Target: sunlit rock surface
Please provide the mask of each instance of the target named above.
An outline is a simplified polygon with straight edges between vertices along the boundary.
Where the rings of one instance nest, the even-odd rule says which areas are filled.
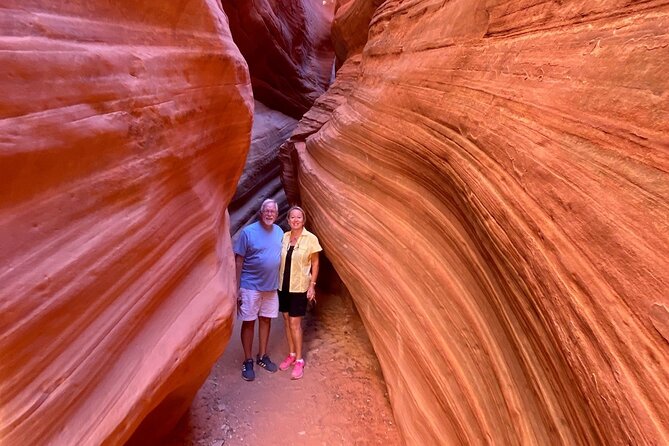
[[[389,0],[374,13],[357,74],[344,97],[325,94],[339,104],[318,103],[310,113],[320,116],[302,139],[296,132],[290,141],[296,170],[285,178],[287,194],[299,194],[328,257],[352,293],[381,362],[397,420],[408,444],[669,444],[669,102],[669,7],[666,2],[412,1]],[[340,71],[353,68],[351,55]]]
[[[0,443],[10,445],[52,444],[65,445],[144,443],[168,430],[187,407],[227,342],[232,324],[234,273],[226,211],[244,164],[249,143],[253,105],[247,66],[232,41],[224,13],[217,1],[166,2],[96,1],[83,3],[28,0],[7,0],[2,3],[0,46],[0,174],[1,180],[0,211]]]

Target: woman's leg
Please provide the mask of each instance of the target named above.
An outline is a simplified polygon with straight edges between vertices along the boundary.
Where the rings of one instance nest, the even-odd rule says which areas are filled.
[[[294,340],[292,335],[292,331],[288,312],[282,313],[284,322],[284,328],[286,337],[289,347],[289,353],[296,353],[295,345]]]
[[[291,333],[293,341],[295,347],[295,351],[297,360],[302,359],[302,348],[303,336],[301,322],[303,317],[289,317]]]
[[[293,339],[290,323],[289,312],[283,312],[284,326],[285,333],[289,348],[289,355],[280,363],[279,368],[281,371],[286,370],[293,365],[296,359],[295,346],[294,337]]]

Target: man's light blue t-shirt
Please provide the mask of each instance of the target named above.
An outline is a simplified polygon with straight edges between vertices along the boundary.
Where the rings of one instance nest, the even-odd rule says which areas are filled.
[[[272,225],[271,229],[265,229],[260,222],[256,222],[243,228],[234,246],[234,253],[244,257],[241,275],[241,288],[262,291],[278,290],[279,276],[279,270],[281,259],[281,251],[283,232],[277,225]]]

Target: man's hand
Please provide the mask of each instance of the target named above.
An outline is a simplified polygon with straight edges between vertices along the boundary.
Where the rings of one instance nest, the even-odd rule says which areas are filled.
[[[237,303],[240,307],[242,303],[241,296],[241,274],[244,258],[236,253],[235,258],[236,275],[237,291]]]

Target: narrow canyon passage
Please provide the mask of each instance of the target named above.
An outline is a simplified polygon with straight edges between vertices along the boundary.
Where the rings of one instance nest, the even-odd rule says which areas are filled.
[[[0,179],[0,445],[306,444],[509,445],[669,445],[669,75],[669,1],[456,0],[194,0],[186,2],[3,0],[0,10]],[[280,214],[296,203],[306,211],[307,225],[352,296],[319,292],[319,306],[307,321],[307,368],[302,382],[259,370],[256,382],[242,382],[239,331],[234,316],[238,287],[231,236],[255,219],[264,199],[277,200]],[[286,354],[280,319],[275,324],[270,353],[277,363]]]
[[[240,366],[243,356],[239,335],[239,322],[235,323],[234,331],[225,352],[215,365],[208,379],[197,395],[190,410],[163,444],[164,446],[201,445],[215,446],[228,445],[398,445],[402,444],[394,421],[380,367],[361,321],[347,292],[343,290],[320,295],[316,306],[308,312],[304,322],[306,367],[303,379],[296,381],[290,379],[289,371],[271,374],[256,366],[256,379],[252,382],[244,382],[240,376]],[[270,339],[270,355],[278,363],[287,351],[282,320],[278,319],[273,323]]]

